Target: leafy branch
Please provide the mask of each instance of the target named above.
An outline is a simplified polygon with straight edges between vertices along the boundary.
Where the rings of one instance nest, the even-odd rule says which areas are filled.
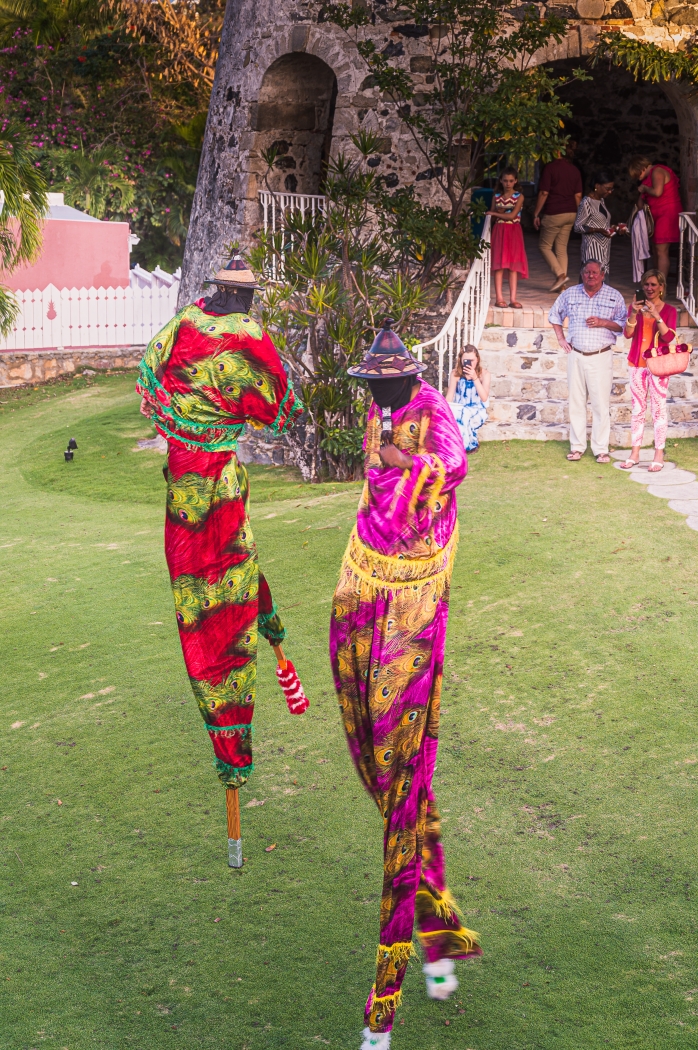
[[[41,173],[36,166],[36,154],[26,143],[20,128],[10,125],[0,129],[0,187],[2,203],[0,210],[0,267],[5,274],[9,274],[21,264],[34,261],[40,251],[42,240],[42,223],[47,210],[46,183]],[[13,295],[5,288],[0,285],[0,334],[8,335],[18,312],[18,305]]]
[[[602,34],[592,54],[591,62],[593,67],[604,61],[627,70],[638,80],[655,83],[671,80],[698,82],[698,47],[692,42],[683,50],[671,52],[654,44],[638,40],[617,32],[607,32]]]
[[[395,318],[397,331],[406,331],[415,315],[431,304],[442,291],[448,275],[428,275],[419,245],[410,240],[401,212],[383,186],[383,180],[367,163],[379,144],[377,135],[364,131],[351,140],[358,156],[350,158],[341,153],[330,164],[325,187],[327,205],[322,215],[303,219],[298,212],[286,213],[277,232],[260,233],[258,246],[249,254],[253,268],[269,275],[261,295],[262,320],[299,387],[308,410],[308,427],[312,433],[305,464],[299,463],[310,479],[317,480],[323,472],[344,480],[360,469],[362,429],[366,410],[366,395],[347,374],[347,368],[360,360],[386,315]],[[275,156],[267,152],[267,165],[273,164]]]
[[[489,154],[505,153],[514,163],[533,158],[548,161],[559,155],[565,143],[564,122],[570,108],[558,98],[557,90],[567,82],[534,62],[534,55],[551,41],[561,42],[566,32],[566,20],[553,15],[540,19],[537,9],[521,11],[516,5],[488,0],[403,0],[399,9],[407,21],[430,31],[423,38],[429,53],[429,73],[425,78],[395,64],[389,46],[379,50],[374,38],[362,36],[360,30],[374,21],[369,7],[350,7],[345,2],[331,5],[328,18],[353,36],[357,47],[383,97],[391,99],[401,122],[408,130],[427,167],[427,176],[438,183],[447,201],[449,221],[457,223],[463,213],[471,214],[470,191],[480,177]],[[589,77],[580,69],[573,72],[573,79],[583,80]]]

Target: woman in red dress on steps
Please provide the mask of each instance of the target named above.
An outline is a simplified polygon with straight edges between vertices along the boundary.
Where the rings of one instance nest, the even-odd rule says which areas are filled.
[[[517,285],[519,274],[524,279],[528,279],[528,267],[521,225],[521,212],[524,200],[518,181],[518,174],[515,168],[507,167],[502,172],[496,187],[492,210],[486,213],[492,217],[493,227],[491,242],[491,266],[494,274],[496,307],[507,307],[503,292],[504,272],[508,271],[510,294],[509,308],[522,309],[522,305],[516,300]]]
[[[669,244],[680,242],[679,215],[682,210],[679,178],[668,166],[661,164],[654,164],[646,157],[637,156],[632,158],[629,164],[629,174],[641,183],[638,187],[642,202],[648,205],[654,221],[654,230],[652,240],[656,255],[657,268],[668,278],[670,261],[669,256]]]

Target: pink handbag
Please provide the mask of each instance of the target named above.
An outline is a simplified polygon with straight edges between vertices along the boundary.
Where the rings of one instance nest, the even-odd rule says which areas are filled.
[[[654,345],[643,354],[646,366],[651,373],[658,377],[668,377],[682,373],[688,368],[691,354],[693,348],[685,343],[677,344],[676,339],[670,343],[659,346],[659,333],[655,332]]]

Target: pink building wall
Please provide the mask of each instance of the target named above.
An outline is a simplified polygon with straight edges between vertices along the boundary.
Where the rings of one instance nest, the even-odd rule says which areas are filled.
[[[58,288],[129,287],[129,223],[47,218],[43,230],[43,245],[41,255],[33,265],[20,267],[7,277],[2,282],[13,291],[44,289],[51,283]]]

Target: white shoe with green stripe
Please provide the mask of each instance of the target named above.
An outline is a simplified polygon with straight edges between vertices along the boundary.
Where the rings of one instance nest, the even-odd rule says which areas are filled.
[[[460,984],[455,976],[455,965],[452,959],[442,959],[432,963],[428,963],[423,966],[423,971],[426,976],[426,988],[428,996],[435,1000],[447,1000]]]
[[[367,1026],[363,1031],[364,1040],[361,1045],[361,1050],[389,1050],[390,1044],[391,1033],[373,1033]]]

